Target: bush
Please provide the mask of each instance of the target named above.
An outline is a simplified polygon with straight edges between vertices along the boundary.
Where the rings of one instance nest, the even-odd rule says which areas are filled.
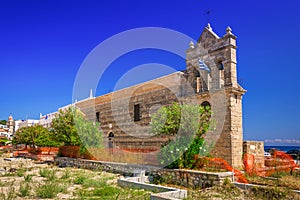
[[[204,139],[199,137],[195,137],[192,141],[190,145],[188,143],[189,138],[183,137],[178,137],[178,138],[163,148],[161,150],[158,155],[158,159],[159,159],[162,165],[167,164],[166,168],[174,169],[175,168],[193,168],[193,167],[195,163],[195,155],[198,155],[200,147],[202,147],[204,142]]]
[[[159,135],[166,135],[177,136],[172,140],[168,143],[163,145],[162,148],[158,154],[158,159],[160,163],[168,168],[192,168],[194,164],[194,156],[198,154],[203,152],[200,151],[204,143],[203,137],[209,129],[211,123],[210,122],[211,113],[210,108],[197,105],[190,105],[174,103],[170,106],[164,106],[159,109],[151,118],[151,130],[154,134]],[[204,154],[207,155],[207,152]]]

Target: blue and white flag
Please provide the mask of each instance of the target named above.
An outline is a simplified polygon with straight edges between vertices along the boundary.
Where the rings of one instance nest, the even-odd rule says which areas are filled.
[[[199,60],[199,66],[200,70],[204,70],[208,72],[209,74],[211,70],[210,69],[204,62],[205,61]]]

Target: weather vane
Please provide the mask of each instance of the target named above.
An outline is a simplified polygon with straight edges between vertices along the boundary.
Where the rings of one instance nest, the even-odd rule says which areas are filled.
[[[207,15],[207,22],[210,23],[210,19],[211,11],[209,8],[204,14],[205,15]]]

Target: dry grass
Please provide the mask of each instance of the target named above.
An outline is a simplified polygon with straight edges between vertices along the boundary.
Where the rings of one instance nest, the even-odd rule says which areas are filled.
[[[300,190],[300,177],[298,176],[294,176],[287,174],[280,174],[282,175],[277,178],[270,179],[257,176],[247,176],[247,180],[248,179],[250,183],[262,185],[268,186],[272,186],[277,187],[275,186],[284,187],[293,190]]]
[[[19,165],[24,167],[13,173],[8,173],[0,176],[0,200],[41,199],[45,198],[50,199],[104,199],[108,200],[113,199],[129,199],[133,200],[146,199],[150,199],[150,192],[141,190],[125,189],[118,186],[116,181],[119,177],[119,175],[109,173],[100,171],[94,171],[82,169],[66,168],[60,168],[53,166],[41,165],[30,165],[30,171],[26,166],[28,165]]]
[[[293,192],[285,188],[275,187],[255,187],[251,189],[246,190],[242,190],[236,187],[232,184],[231,183],[227,183],[221,186],[215,186],[210,188],[197,190],[189,190],[188,193],[188,198],[185,199],[188,200],[200,199],[227,200],[258,200],[256,199],[263,200],[275,199],[294,200],[300,200],[300,196]]]

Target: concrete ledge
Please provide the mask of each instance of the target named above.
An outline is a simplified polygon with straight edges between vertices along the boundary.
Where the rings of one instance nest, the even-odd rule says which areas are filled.
[[[175,188],[162,186],[158,185],[151,184],[147,183],[139,182],[138,183],[139,177],[132,177],[128,178],[123,178],[118,180],[118,185],[122,187],[127,187],[132,188],[143,189],[151,191],[156,193],[158,194],[151,194],[150,197],[151,200],[175,200],[182,199],[187,197],[187,192],[188,191]]]

